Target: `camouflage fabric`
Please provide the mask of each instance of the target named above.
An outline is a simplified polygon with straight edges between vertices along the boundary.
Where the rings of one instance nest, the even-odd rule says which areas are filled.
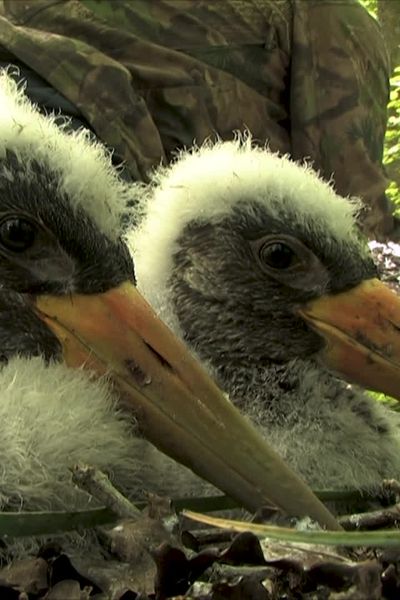
[[[75,106],[94,132],[125,161],[134,178],[147,180],[149,169],[163,160],[168,160],[176,150],[217,134],[224,139],[231,138],[234,130],[249,129],[260,143],[267,141],[272,149],[290,153],[294,159],[309,158],[325,178],[332,178],[340,194],[361,196],[369,208],[362,217],[363,226],[370,234],[380,236],[391,231],[393,223],[384,192],[386,183],[381,164],[388,92],[388,59],[378,26],[357,0],[4,0],[0,5],[0,58],[11,62],[18,60],[29,66]]]

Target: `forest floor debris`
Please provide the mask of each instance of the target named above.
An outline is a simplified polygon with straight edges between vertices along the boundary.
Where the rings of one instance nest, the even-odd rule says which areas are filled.
[[[400,294],[400,245],[390,241],[386,243],[374,241],[370,241],[369,246],[378,268],[381,279],[387,283],[396,293]]]

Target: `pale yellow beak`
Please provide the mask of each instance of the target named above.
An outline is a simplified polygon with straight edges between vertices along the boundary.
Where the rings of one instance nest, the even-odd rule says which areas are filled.
[[[125,283],[119,287],[99,295],[47,296],[38,297],[35,302],[37,313],[62,342],[65,362],[71,366],[88,368],[101,375],[108,373],[115,384],[123,401],[134,411],[144,435],[161,450],[187,466],[225,492],[251,511],[271,502],[291,514],[301,515],[308,514],[330,529],[338,528],[337,522],[309,489],[268,446],[261,436],[247,420],[243,418],[212,381],[186,348],[156,316],[151,308],[130,283]]]
[[[327,344],[321,355],[323,361],[331,368],[349,381],[357,383],[368,389],[382,392],[400,400],[400,298],[388,287],[377,279],[367,280],[350,290],[336,295],[327,295],[309,303],[299,311],[300,315],[326,340]]]

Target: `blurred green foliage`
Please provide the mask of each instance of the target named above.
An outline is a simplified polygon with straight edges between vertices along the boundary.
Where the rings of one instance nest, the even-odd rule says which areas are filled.
[[[387,407],[396,412],[400,412],[400,402],[395,399],[378,392],[369,391],[368,393],[373,397],[376,401],[385,403]]]
[[[393,76],[391,79],[391,86],[390,101],[388,106],[389,110],[389,115],[385,143],[384,163],[389,167],[393,167],[400,173],[400,65],[395,68]],[[387,190],[388,197],[394,202],[396,209],[396,213],[400,215],[400,197],[399,176],[396,181],[391,181]]]
[[[361,4],[363,4],[371,14],[376,18],[377,16],[377,0],[360,0]]]
[[[384,153],[384,163],[386,167],[390,181],[387,191],[387,195],[394,204],[395,208],[395,213],[400,217],[400,64],[394,68],[390,82],[391,86],[390,95],[390,101],[388,105],[388,119]],[[359,0],[376,19],[378,16],[378,0]]]

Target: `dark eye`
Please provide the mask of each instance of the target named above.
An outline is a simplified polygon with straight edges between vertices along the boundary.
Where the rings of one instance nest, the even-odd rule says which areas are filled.
[[[288,269],[298,262],[297,256],[289,246],[280,242],[269,243],[264,244],[259,251],[259,256],[262,262],[272,268],[281,270]]]
[[[12,217],[2,221],[0,224],[0,244],[9,251],[17,253],[21,253],[30,248],[34,243],[37,231],[36,227],[29,221],[25,219],[16,217]]]

